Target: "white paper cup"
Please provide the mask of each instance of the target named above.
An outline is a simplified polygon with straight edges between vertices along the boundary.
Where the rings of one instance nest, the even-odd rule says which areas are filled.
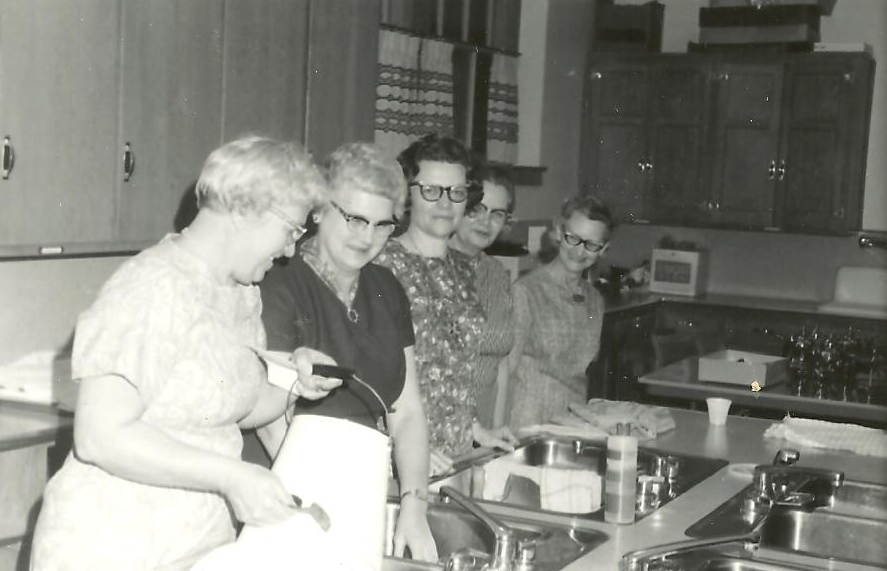
[[[710,424],[715,425],[725,425],[729,409],[731,405],[731,400],[723,398],[710,397],[706,399]]]

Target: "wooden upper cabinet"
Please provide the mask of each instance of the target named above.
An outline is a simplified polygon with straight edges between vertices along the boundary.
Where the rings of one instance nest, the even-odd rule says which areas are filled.
[[[810,231],[839,232],[855,231],[861,229],[862,203],[874,67],[873,59],[864,54],[829,54],[828,58],[798,61],[787,66],[786,81],[786,106],[781,143],[786,172],[780,201],[782,225],[787,230],[806,232]]]
[[[692,223],[698,221],[703,213],[702,206],[708,191],[702,184],[702,166],[706,151],[706,123],[709,106],[709,66],[703,62],[693,61],[666,61],[652,69],[648,148],[645,159],[646,174],[651,180],[651,218],[661,223]]]
[[[715,92],[710,140],[711,158],[710,179],[706,182],[712,191],[705,207],[709,224],[763,229],[774,226],[774,202],[777,182],[784,178],[784,162],[779,156],[779,137],[782,103],[783,64],[734,63],[718,65],[712,74]]]
[[[116,125],[119,0],[0,0],[0,143],[9,138],[3,161],[6,172],[0,180],[0,253],[35,255],[45,248],[52,252],[70,244],[106,241],[112,238],[115,203],[110,189],[114,186]]]
[[[150,0],[124,0],[122,21],[121,120],[118,153],[122,154],[127,143],[134,157],[132,173],[127,179],[122,161],[118,169],[120,209],[118,215],[117,239],[122,242],[140,243],[154,241],[175,229],[175,221],[180,204],[189,204],[194,184],[206,157],[221,141],[223,0]]]
[[[650,85],[650,68],[642,62],[602,61],[592,64],[587,72],[580,170],[580,180],[585,191],[596,194],[606,202],[618,219],[625,221],[647,221],[650,183],[646,175],[649,91]]]
[[[222,120],[222,139],[227,141],[246,133],[258,133],[286,140],[303,140],[305,127],[306,77],[308,50],[309,0],[226,0],[224,12],[224,82],[225,96]]]

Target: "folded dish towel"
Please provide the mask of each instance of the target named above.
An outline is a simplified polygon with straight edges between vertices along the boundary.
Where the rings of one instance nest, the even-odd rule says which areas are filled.
[[[589,424],[574,416],[576,422],[568,417],[573,415],[562,414],[564,415],[556,415],[552,419],[552,423],[544,424],[538,424],[525,426],[518,429],[518,436],[521,437],[539,434],[545,434],[578,438],[589,440],[605,440],[608,434],[605,430]]]
[[[587,513],[597,511],[601,505],[601,478],[599,474],[588,470],[581,470],[565,469],[546,466],[541,468],[540,503],[543,510],[555,511],[566,513]]]
[[[628,426],[630,435],[642,439],[654,439],[660,434],[674,429],[676,425],[673,417],[669,410],[665,408],[628,401],[614,401],[603,399],[590,399],[587,404],[574,403],[569,405],[570,412],[585,422],[602,430],[611,435],[617,434],[617,428],[620,423]]]
[[[764,436],[770,438],[781,438],[798,445],[827,449],[848,451],[861,455],[887,457],[887,432],[854,424],[836,423],[818,420],[786,416],[781,423],[776,423],[772,425],[765,431]]]
[[[483,499],[491,501],[502,501],[514,493],[518,485],[515,477],[522,478],[530,482],[529,486],[535,486],[534,491],[520,490],[516,494],[525,500],[535,498],[537,489],[539,506],[545,510],[567,513],[588,513],[598,510],[601,505],[601,497],[602,483],[600,475],[590,470],[578,470],[547,466],[531,466],[506,458],[501,458],[485,464],[485,479],[483,491]]]

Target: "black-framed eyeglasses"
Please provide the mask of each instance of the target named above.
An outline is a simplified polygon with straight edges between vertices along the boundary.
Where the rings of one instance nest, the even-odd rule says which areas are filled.
[[[464,185],[448,186],[434,185],[415,181],[408,184],[409,188],[418,187],[420,194],[425,201],[432,202],[437,202],[441,197],[445,191],[449,200],[454,203],[462,203],[467,199],[469,191],[468,187]]]
[[[591,240],[583,239],[576,235],[563,230],[563,238],[566,244],[573,246],[577,246],[582,245],[588,252],[597,253],[604,249],[608,244],[608,242],[599,243]]]
[[[307,232],[307,228],[301,224],[298,223],[280,209],[274,206],[269,206],[268,211],[283,221],[287,226],[291,234],[292,242],[296,242]]]
[[[510,214],[504,209],[490,209],[482,203],[478,203],[471,211],[466,214],[466,216],[472,219],[476,219],[486,216],[491,222],[503,224],[510,219]]]
[[[356,233],[364,231],[367,228],[372,228],[373,234],[379,237],[391,235],[396,227],[396,221],[392,220],[381,220],[373,223],[361,216],[350,214],[333,201],[328,202],[343,218],[349,231]]]

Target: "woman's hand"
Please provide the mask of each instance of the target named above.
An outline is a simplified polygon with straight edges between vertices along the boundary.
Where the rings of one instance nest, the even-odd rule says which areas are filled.
[[[406,546],[410,549],[411,559],[436,563],[438,559],[437,547],[433,538],[427,521],[426,512],[427,503],[413,494],[407,494],[402,499],[394,536],[394,549],[393,556],[403,558]]]
[[[335,361],[330,357],[319,351],[305,347],[298,347],[289,358],[295,364],[298,371],[298,376],[295,385],[296,394],[301,398],[306,398],[310,400],[317,400],[326,396],[329,392],[343,383],[342,379],[322,377],[312,374],[313,364],[337,365]]]
[[[439,450],[433,448],[429,453],[429,472],[431,476],[439,475],[447,472],[451,470],[453,466],[453,460],[448,456]]]
[[[508,451],[513,451],[518,443],[518,440],[507,426],[489,429],[476,422],[473,427],[474,439],[480,446],[485,447],[499,448]]]
[[[284,521],[299,510],[290,494],[276,475],[264,467],[246,462],[239,462],[236,469],[231,470],[223,484],[221,491],[227,499],[237,519],[247,525],[262,526]]]

